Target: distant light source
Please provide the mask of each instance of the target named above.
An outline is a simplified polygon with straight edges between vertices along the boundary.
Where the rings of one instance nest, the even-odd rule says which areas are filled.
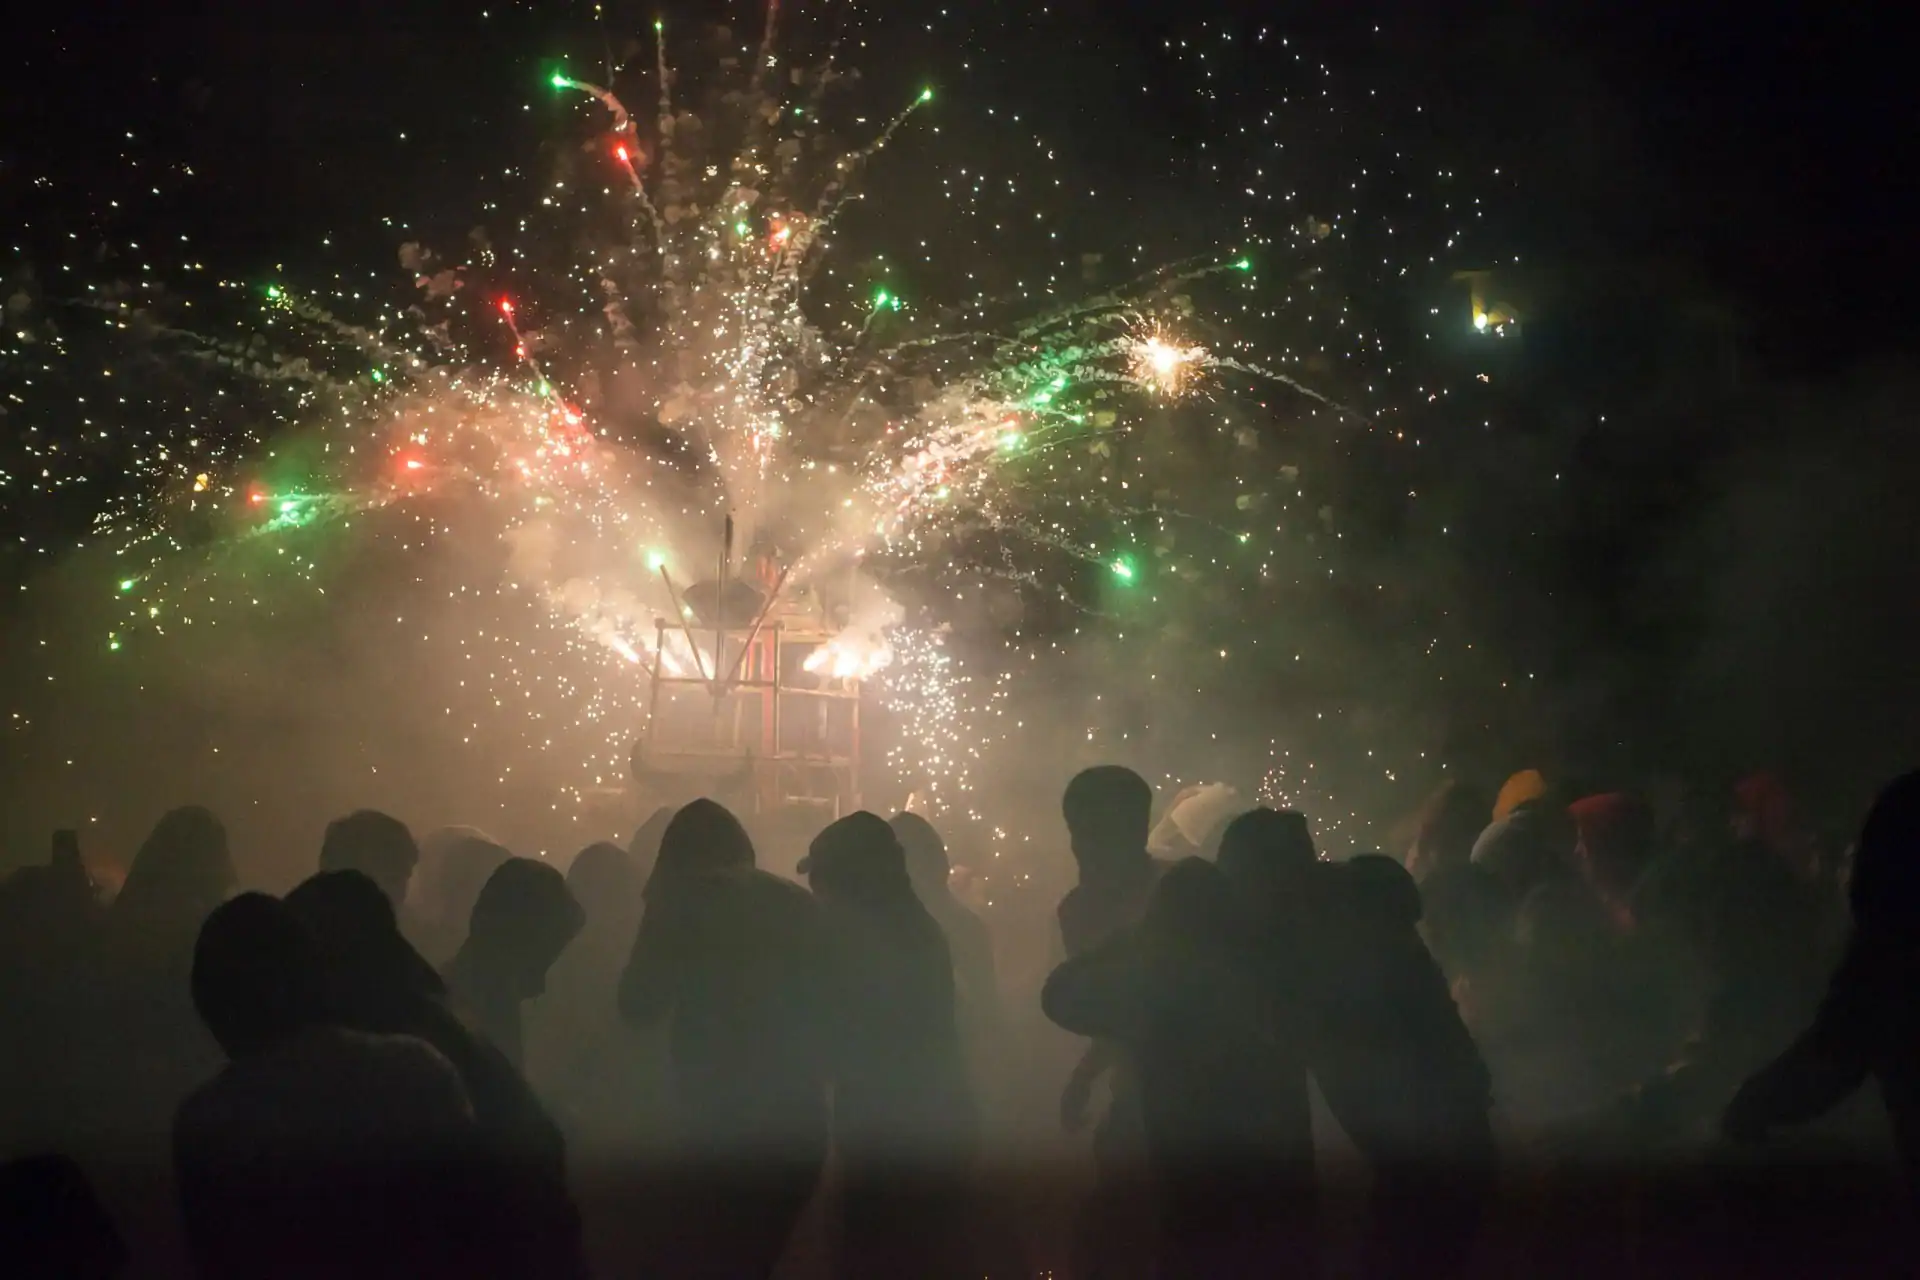
[[[1476,331],[1485,332],[1489,326],[1490,322],[1488,314],[1483,311],[1476,311],[1473,316],[1473,325]]]

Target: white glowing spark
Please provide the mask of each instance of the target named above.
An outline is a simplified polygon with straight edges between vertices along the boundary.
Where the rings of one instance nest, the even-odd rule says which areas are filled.
[[[1190,369],[1208,360],[1208,351],[1202,346],[1178,346],[1157,333],[1132,342],[1133,375],[1141,382],[1152,386],[1162,395],[1173,396],[1181,391]]]

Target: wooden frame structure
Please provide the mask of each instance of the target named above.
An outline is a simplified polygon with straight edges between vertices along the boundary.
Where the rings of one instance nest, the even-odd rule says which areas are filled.
[[[806,659],[835,639],[836,631],[820,613],[785,593],[786,570],[766,587],[759,613],[746,625],[729,625],[724,613],[733,528],[729,519],[717,582],[719,605],[711,626],[696,618],[664,565],[660,570],[679,620],[657,619],[645,733],[633,750],[635,781],[644,787],[652,778],[713,787],[750,781],[752,806],[760,813],[799,805],[819,809],[834,819],[858,808],[861,750],[861,680],[806,671]],[[667,652],[674,636],[684,637],[696,673],[670,672]]]

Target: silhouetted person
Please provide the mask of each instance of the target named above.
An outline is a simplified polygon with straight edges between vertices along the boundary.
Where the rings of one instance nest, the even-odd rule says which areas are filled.
[[[287,895],[286,908],[315,936],[325,961],[328,995],[340,1025],[371,1034],[414,1036],[435,1048],[453,1065],[470,1100],[476,1125],[475,1194],[486,1198],[487,1212],[473,1225],[476,1238],[485,1238],[493,1275],[576,1277],[584,1274],[579,1217],[568,1190],[566,1150],[562,1135],[523,1078],[495,1045],[462,1023],[447,1006],[445,982],[399,932],[390,900],[366,877],[358,872],[336,872],[314,875]]]
[[[585,913],[584,927],[571,955],[595,954],[597,966],[610,966],[617,970],[622,964],[644,907],[643,893],[645,881],[627,850],[615,843],[602,841],[588,846],[576,856],[565,874],[566,885]]]
[[[1818,845],[1802,825],[1798,806],[1785,780],[1778,774],[1765,769],[1740,779],[1733,787],[1733,807],[1729,822],[1735,842],[1759,844],[1803,881],[1818,880],[1825,872]]]
[[[1487,800],[1483,793],[1455,778],[1445,783],[1426,799],[1416,817],[1411,841],[1407,850],[1405,864],[1410,874],[1423,885],[1430,876],[1470,865],[1474,843],[1486,826]]]
[[[1418,887],[1400,864],[1382,855],[1364,855],[1339,865],[1319,867],[1313,896],[1317,954],[1310,978],[1316,1007],[1313,1023],[1312,1067],[1329,1107],[1370,1165],[1373,1179],[1366,1238],[1366,1274],[1375,1278],[1465,1276],[1493,1174],[1490,1076],[1450,994],[1446,980],[1417,931],[1422,906]]]
[[[374,881],[398,910],[406,902],[409,884],[421,854],[407,825],[387,814],[373,810],[360,810],[330,823],[325,832],[318,866],[321,872],[348,870],[360,871]]]
[[[1605,1107],[1667,1064],[1684,1031],[1682,989],[1674,958],[1658,930],[1644,929],[1630,899],[1609,899],[1604,882],[1582,874],[1552,876],[1537,885],[1518,903],[1497,970],[1476,978],[1471,994],[1475,1033],[1491,1064],[1504,1107],[1523,1125],[1544,1124],[1572,1137],[1596,1107]]]
[[[237,883],[224,827],[211,812],[198,806],[173,810],[162,817],[140,848],[110,911],[111,960],[120,970],[116,977],[133,983],[125,1012],[144,1022],[143,1012],[156,1018],[183,1013],[191,1018],[184,996],[196,937],[207,915],[233,892]]]
[[[1642,1090],[1643,1123],[1656,1134],[1706,1126],[1724,1107],[1741,1081],[1775,1055],[1812,1018],[1845,939],[1844,900],[1835,882],[1814,872],[1810,841],[1799,832],[1790,797],[1775,775],[1762,773],[1737,783],[1726,838],[1661,861],[1646,877],[1634,900],[1641,915],[1685,941],[1695,962],[1702,990],[1694,1026],[1678,1062]]]
[[[584,914],[558,870],[534,858],[512,858],[494,870],[475,903],[467,938],[443,973],[458,1009],[470,1018],[519,1070],[524,1062],[521,1004],[542,994],[550,968],[584,925]]]
[[[945,843],[930,822],[915,813],[899,813],[889,822],[903,851],[913,892],[941,929],[952,958],[956,999],[961,1030],[972,1047],[986,1048],[997,1037],[1002,1020],[992,941],[986,924],[952,893],[951,865]]]
[[[1275,1016],[1231,883],[1215,865],[1196,858],[1180,862],[1162,877],[1140,922],[1062,964],[1045,984],[1042,1007],[1050,1018],[1068,1030],[1124,1045],[1138,1074],[1137,1089],[1162,1234],[1158,1275],[1165,1277],[1311,1276],[1318,1266],[1313,1227],[1312,1144],[1304,1063],[1293,1028],[1282,1028]]]
[[[841,1170],[843,1274],[854,1277],[931,1276],[970,1273],[960,1244],[956,1202],[972,1152],[973,1114],[958,1035],[952,960],[940,927],[915,894],[901,846],[889,824],[871,813],[858,812],[830,824],[812,843],[799,867],[822,904],[830,952],[834,1143]]]
[[[1470,977],[1489,958],[1505,919],[1496,882],[1485,867],[1472,864],[1472,849],[1483,827],[1487,808],[1484,794],[1456,779],[1443,784],[1422,804],[1405,857],[1405,867],[1419,884],[1424,904],[1423,933],[1449,979]]]
[[[636,1146],[657,1140],[665,1109],[665,1041],[655,1028],[642,1032],[626,1025],[618,1010],[618,985],[642,914],[644,882],[626,849],[604,841],[580,851],[567,871],[567,885],[585,912],[585,927],[551,970],[545,996],[531,1012],[529,1039],[530,1074],[561,1113],[577,1149],[584,1140],[605,1155],[634,1156]]]
[[[1517,901],[1543,882],[1566,875],[1570,869],[1573,833],[1548,799],[1525,801],[1502,819],[1488,827],[1476,841],[1471,861],[1497,879],[1511,901]]]
[[[1473,844],[1470,862],[1484,870],[1498,884],[1509,907],[1515,907],[1538,887],[1561,880],[1572,874],[1575,833],[1564,808],[1565,800],[1546,788],[1544,781],[1532,770],[1510,777],[1496,802],[1494,820]]]
[[[1152,788],[1134,772],[1121,766],[1100,766],[1083,771],[1071,780],[1063,795],[1062,807],[1080,883],[1063,898],[1058,910],[1063,943],[1068,956],[1077,955],[1117,931],[1138,921],[1165,865],[1153,859],[1147,849],[1152,803]]]
[[[42,1155],[0,1164],[0,1262],[10,1280],[110,1280],[123,1272],[128,1254],[116,1228],[80,1168],[64,1155]]]
[[[191,938],[209,913],[233,892],[237,879],[230,856],[225,828],[208,809],[189,805],[164,814],[137,853],[112,907],[122,923],[165,927],[171,932],[188,931]]]
[[[1920,1201],[1920,771],[1904,775],[1885,788],[1869,811],[1857,843],[1849,894],[1854,930],[1813,1022],[1783,1054],[1744,1083],[1723,1117],[1726,1132],[1738,1140],[1759,1140],[1771,1129],[1813,1119],[1834,1107],[1871,1077],[1878,1083],[1907,1175],[1909,1196]]]
[[[448,1276],[466,1274],[479,1259],[466,1253],[473,1203],[461,1194],[473,1131],[472,1114],[456,1073],[444,1057],[418,1039],[365,1035],[333,1027],[320,949],[281,902],[261,894],[245,894],[215,910],[200,933],[192,968],[193,1003],[230,1060],[227,1067],[183,1102],[174,1125],[174,1153],[182,1215],[196,1267],[209,1280],[289,1276]]]
[[[1607,910],[1618,922],[1628,926],[1635,922],[1634,894],[1653,859],[1654,822],[1651,810],[1637,797],[1621,791],[1583,797],[1567,809],[1575,827],[1574,863]]]
[[[95,1047],[85,1043],[88,969],[101,943],[104,917],[70,831],[56,837],[55,860],[48,865],[23,867],[0,879],[0,1033],[6,1045],[0,1052],[0,1151],[67,1147],[75,1137],[78,1105],[73,1079],[80,1054]]]
[[[819,1181],[828,1143],[824,1016],[826,953],[819,907],[803,888],[755,868],[753,846],[741,824],[724,807],[703,798],[680,809],[669,823],[645,891],[645,910],[620,987],[620,1011],[637,1027],[665,1024],[668,1030],[676,1169],[662,1262],[668,1274],[713,1277],[764,1277],[772,1271]]]
[[[467,935],[474,906],[490,875],[513,856],[511,852],[472,827],[447,827],[432,832],[421,841],[419,871],[410,886],[417,905],[401,919],[417,949],[437,964],[443,964],[454,955]]]
[[[102,944],[93,957],[83,996],[86,1021],[76,1050],[74,1087],[83,1104],[77,1116],[86,1133],[75,1150],[96,1173],[100,1193],[129,1239],[139,1241],[140,1262],[170,1257],[183,1246],[169,1188],[169,1127],[183,1097],[219,1067],[222,1055],[193,1009],[189,985],[196,937],[207,915],[234,891],[236,878],[224,827],[208,809],[190,806],[164,814],[138,850],[119,893],[108,910]]]
[[[1139,775],[1121,766],[1098,766],[1078,773],[1063,792],[1062,809],[1079,875],[1078,883],[1060,902],[1056,916],[1066,957],[1079,956],[1115,933],[1138,922],[1165,864],[1148,854],[1153,791]],[[1136,1205],[1143,1138],[1129,1070],[1119,1061],[1116,1046],[1096,1040],[1086,1050],[1062,1091],[1061,1121],[1072,1132],[1084,1126],[1095,1083],[1111,1071],[1109,1105],[1092,1135],[1098,1181],[1076,1228],[1076,1252],[1081,1268],[1097,1272],[1102,1258],[1124,1257],[1131,1251],[1127,1236],[1138,1231]]]
[[[1654,815],[1649,805],[1636,794],[1613,792],[1584,797],[1568,807],[1575,829],[1574,865],[1589,895],[1582,914],[1591,920],[1596,908],[1603,927],[1593,930],[1607,961],[1600,1004],[1583,1009],[1587,1029],[1626,1079],[1636,1078],[1641,1070],[1666,1066],[1686,1032],[1692,1000],[1677,936],[1642,905],[1642,890],[1656,862]]]
[[[626,848],[640,883],[644,885],[651,874],[658,857],[663,836],[676,810],[668,806],[658,806],[635,831]]]
[[[1312,922],[1311,897],[1320,860],[1304,816],[1294,810],[1276,811],[1262,806],[1236,817],[1223,832],[1217,860],[1220,871],[1243,896],[1244,905],[1265,922],[1276,924],[1263,935],[1286,945],[1289,956],[1303,952],[1304,943],[1298,932]]]

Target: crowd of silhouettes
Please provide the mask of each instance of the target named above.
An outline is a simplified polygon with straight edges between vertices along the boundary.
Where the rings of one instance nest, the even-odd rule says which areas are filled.
[[[26,1277],[702,1277],[843,1276],[863,1280],[1012,1275],[1448,1279],[1478,1275],[1897,1274],[1914,1267],[1920,1191],[1920,772],[1885,788],[1844,856],[1826,847],[1780,778],[1760,773],[1732,788],[1726,812],[1617,790],[1580,795],[1524,769],[1493,793],[1449,782],[1396,832],[1403,854],[1324,857],[1303,814],[1246,806],[1224,785],[1183,791],[1155,827],[1155,791],[1136,772],[1109,764],[1067,780],[1060,810],[1076,876],[1058,903],[1045,982],[1010,986],[1003,924],[956,889],[955,856],[927,816],[854,812],[818,826],[788,878],[767,869],[742,818],[709,798],[655,810],[626,843],[592,843],[562,868],[454,826],[418,839],[400,819],[368,809],[328,825],[311,875],[281,897],[243,890],[221,821],[197,806],[166,813],[134,856],[116,896],[101,892],[72,832],[57,833],[51,859],[0,879],[0,1275]],[[1033,1114],[1005,1101],[1036,1081],[1087,1166],[1072,1221],[1012,1248],[984,1190]],[[1077,1037],[1050,1075],[1040,1037]]]

